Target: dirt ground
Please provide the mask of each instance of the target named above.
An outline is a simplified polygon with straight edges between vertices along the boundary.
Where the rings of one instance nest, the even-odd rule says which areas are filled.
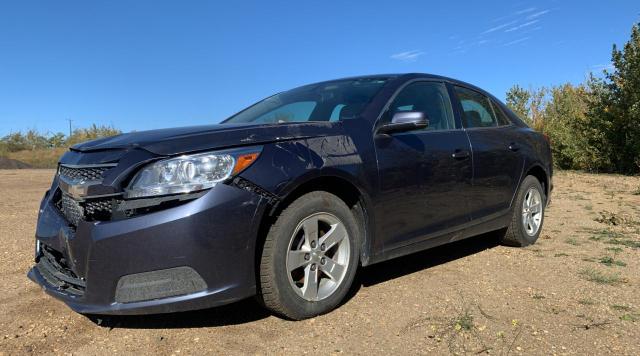
[[[640,348],[640,178],[563,172],[556,175],[554,192],[541,237],[536,245],[521,249],[498,246],[490,235],[482,236],[366,268],[360,271],[358,285],[350,299],[335,312],[306,321],[291,322],[269,315],[252,300],[203,311],[153,316],[108,318],[94,321],[73,312],[61,303],[46,295],[24,275],[33,263],[33,237],[39,201],[51,181],[53,170],[2,170],[0,174],[0,275],[3,281],[0,297],[0,354],[54,353],[59,354],[155,353],[160,354],[286,354],[383,354],[588,354],[639,355]]]

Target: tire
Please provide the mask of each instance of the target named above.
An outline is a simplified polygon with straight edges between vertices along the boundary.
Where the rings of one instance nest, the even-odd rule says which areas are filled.
[[[501,243],[505,245],[517,247],[523,247],[534,244],[537,240],[543,227],[544,219],[544,210],[546,206],[546,198],[544,190],[536,177],[532,176],[526,176],[521,185],[518,191],[513,207],[512,217],[510,223],[501,239]],[[539,205],[539,211],[534,214],[534,208],[527,209],[525,205],[530,197],[534,204],[537,196]],[[537,228],[533,225],[538,218]],[[525,217],[533,219],[525,221]]]
[[[359,239],[361,230],[354,216],[347,205],[335,195],[321,191],[314,191],[300,197],[284,209],[270,229],[265,240],[259,266],[259,290],[258,297],[263,305],[276,314],[292,320],[300,320],[326,313],[334,309],[343,301],[353,282],[358,265],[360,253]],[[317,235],[314,235],[314,226],[317,227]],[[313,236],[318,236],[315,243]]]

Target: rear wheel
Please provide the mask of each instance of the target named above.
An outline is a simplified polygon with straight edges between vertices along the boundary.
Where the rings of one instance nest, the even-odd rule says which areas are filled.
[[[544,211],[546,203],[544,191],[538,179],[533,176],[527,176],[522,182],[514,203],[513,214],[510,224],[502,238],[502,242],[506,245],[521,247],[527,246],[535,243],[541,233],[544,217]]]
[[[359,230],[356,220],[347,205],[336,196],[326,192],[313,192],[304,195],[296,200],[283,211],[270,229],[265,242],[260,263],[260,297],[265,306],[276,313],[294,320],[307,318],[331,311],[342,301],[351,286],[357,268],[359,256]]]

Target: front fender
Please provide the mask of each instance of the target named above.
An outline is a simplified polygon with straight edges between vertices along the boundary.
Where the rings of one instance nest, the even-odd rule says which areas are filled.
[[[363,194],[372,188],[368,182],[366,173],[363,167],[362,160],[355,145],[349,136],[342,135],[312,138],[278,143],[265,146],[258,160],[245,171],[241,173],[241,177],[250,181],[280,198],[284,198],[304,183],[320,177],[334,176],[349,181]]]
[[[316,183],[325,183],[330,182],[332,186],[325,187],[330,191],[337,192],[344,191],[344,185],[350,185],[358,191],[360,199],[360,209],[356,213],[363,222],[364,228],[363,236],[362,263],[366,265],[371,250],[373,218],[373,207],[372,200],[369,194],[372,190],[370,178],[355,145],[348,136],[340,135],[305,139],[285,142],[269,145],[264,147],[259,159],[244,172],[240,176],[277,197],[277,201],[266,214],[265,218],[273,215],[287,204],[300,189],[305,190]]]

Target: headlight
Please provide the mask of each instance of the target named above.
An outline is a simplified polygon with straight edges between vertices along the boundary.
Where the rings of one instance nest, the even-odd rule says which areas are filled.
[[[194,192],[208,189],[238,173],[253,163],[260,153],[260,148],[255,148],[227,151],[212,152],[176,157],[155,162],[146,166],[136,174],[125,191],[125,198],[135,198],[166,195]]]

